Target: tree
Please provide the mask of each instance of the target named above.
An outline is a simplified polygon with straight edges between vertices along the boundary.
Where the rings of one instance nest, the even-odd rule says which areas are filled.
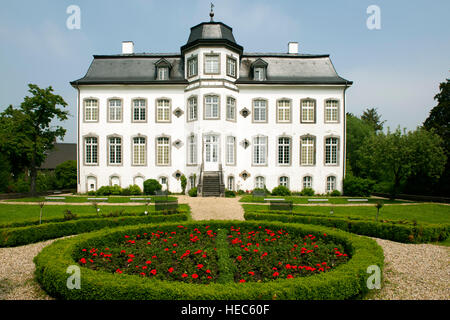
[[[68,160],[56,166],[55,171],[55,175],[56,179],[57,187],[63,189],[68,188],[66,189],[76,188],[77,184],[77,164],[75,160]]]
[[[60,126],[51,126],[53,120],[65,121],[68,116],[68,111],[63,110],[59,107],[65,108],[67,104],[61,96],[53,94],[53,89],[51,86],[45,89],[41,89],[37,85],[29,84],[29,91],[32,96],[26,96],[17,110],[10,106],[0,115],[4,119],[2,127],[2,149],[6,149],[12,164],[17,159],[16,170],[25,167],[29,169],[30,181],[30,192],[36,195],[36,185],[37,169],[44,162],[46,155],[46,151],[52,150],[56,139],[64,137],[66,130]],[[5,133],[5,129],[10,131]]]
[[[444,172],[441,177],[438,183],[436,183],[433,187],[432,193],[437,194],[448,195],[450,188],[450,78],[439,84],[440,92],[433,97],[438,103],[430,112],[428,117],[423,124],[424,128],[437,134],[443,139],[444,144],[443,144],[447,157],[447,161]]]
[[[377,108],[367,108],[363,113],[361,117],[361,121],[362,120],[371,126],[375,131],[376,132],[382,131],[383,129],[383,125],[386,121],[381,121],[381,117],[377,112]]]
[[[7,188],[11,179],[11,167],[8,160],[5,155],[4,155],[0,153],[0,193],[3,192],[7,191]]]
[[[351,113],[347,113],[346,117],[347,123],[346,129],[347,133],[346,142],[347,173],[352,173],[356,176],[359,176],[360,172],[360,169],[357,165],[358,155],[358,151],[360,147],[364,144],[364,140],[371,135],[375,134],[375,131],[372,126]]]
[[[441,174],[447,161],[442,145],[442,139],[437,135],[422,128],[406,133],[402,133],[399,128],[396,131],[385,134],[381,132],[368,138],[365,143],[358,152],[359,156],[358,165],[361,167],[365,177],[373,179],[377,181],[390,181],[393,186],[391,193],[394,195],[398,194],[401,186],[410,176],[419,174],[424,175],[432,179],[437,179]]]

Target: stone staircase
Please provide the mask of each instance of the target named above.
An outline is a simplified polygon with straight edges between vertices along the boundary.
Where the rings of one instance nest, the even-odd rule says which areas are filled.
[[[216,171],[205,171],[204,173],[203,171],[202,192],[202,196],[205,197],[209,197],[211,196],[218,197],[222,196],[223,190],[221,189],[223,189],[221,185],[220,173],[219,171],[215,172]]]

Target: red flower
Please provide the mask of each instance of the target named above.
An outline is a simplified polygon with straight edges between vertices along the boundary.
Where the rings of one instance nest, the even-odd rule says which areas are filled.
[[[123,273],[119,268],[118,270],[117,268],[116,273],[122,274]]]
[[[200,269],[203,268],[204,265],[202,264],[198,264],[197,267],[198,268]]]
[[[174,270],[174,268],[170,267],[168,270],[169,273],[172,273]]]
[[[254,276],[255,273],[253,271],[249,271],[248,274],[251,274],[249,275]]]
[[[240,279],[239,281],[240,283],[244,283],[247,281],[244,279]]]
[[[238,256],[236,259],[239,261],[243,260],[242,259],[242,256]]]
[[[207,268],[206,273],[210,273],[212,272],[208,269]]]
[[[183,273],[182,276],[184,278],[188,276],[186,273]]]
[[[81,258],[80,261],[81,263],[86,264],[86,259],[85,258]]]
[[[151,264],[153,262],[149,261],[144,262],[147,264]]]
[[[196,274],[192,274],[192,278],[196,279],[197,277],[198,279],[198,275]]]
[[[130,258],[130,259],[127,260],[128,263],[130,263],[134,260]]]
[[[278,272],[274,272],[273,275],[275,277],[279,276],[279,273]]]
[[[154,269],[150,271],[151,274],[156,275],[157,271],[158,270]]]
[[[288,276],[287,274],[287,279],[291,279],[294,278],[290,273]]]

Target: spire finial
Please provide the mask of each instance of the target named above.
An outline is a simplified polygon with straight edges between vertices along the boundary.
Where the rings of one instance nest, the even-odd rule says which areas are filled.
[[[211,19],[210,22],[213,22],[214,12],[213,11],[214,5],[215,4],[211,3],[211,9],[210,14],[209,14]]]

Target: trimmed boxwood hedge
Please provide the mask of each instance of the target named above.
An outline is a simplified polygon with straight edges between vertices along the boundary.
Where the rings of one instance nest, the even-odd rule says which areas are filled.
[[[247,212],[244,216],[246,220],[257,220],[280,221],[290,223],[304,223],[309,224],[322,225],[361,235],[369,236],[405,243],[422,243],[440,241],[447,239],[450,233],[450,225],[424,224],[405,224],[378,222],[358,219],[353,219],[322,217],[318,216],[278,214],[253,212]]]
[[[142,233],[156,227],[161,230],[175,227],[178,224],[144,225],[129,227],[122,227],[111,230],[103,230],[67,239],[59,240],[44,248],[34,259],[36,267],[35,275],[42,288],[53,297],[65,299],[84,299],[91,300],[100,299],[111,300],[134,299],[143,300],[147,299],[168,300],[182,299],[191,300],[245,300],[288,299],[348,299],[358,297],[367,291],[368,266],[377,264],[382,270],[384,260],[383,251],[374,240],[320,226],[293,224],[285,224],[278,222],[264,222],[264,226],[272,228],[282,228],[290,233],[319,235],[325,232],[331,241],[344,245],[351,258],[348,262],[337,267],[331,271],[311,276],[262,282],[237,283],[233,282],[220,283],[221,281],[207,285],[158,280],[123,274],[113,274],[81,267],[81,289],[67,289],[67,282],[69,275],[66,271],[69,266],[78,264],[74,259],[75,253],[91,245],[99,246],[123,238],[124,233]],[[209,225],[213,228],[227,228],[231,226],[247,225],[258,227],[261,223],[254,221],[206,221],[204,222],[190,222],[182,225]]]
[[[64,222],[45,223],[45,224],[11,228],[4,228],[0,229],[0,247],[13,247],[42,241],[76,234],[89,232],[105,228],[112,228],[120,226],[143,224],[155,222],[186,221],[189,217],[185,214],[181,214],[164,215],[132,216],[109,218],[92,218],[88,219],[72,220]]]

